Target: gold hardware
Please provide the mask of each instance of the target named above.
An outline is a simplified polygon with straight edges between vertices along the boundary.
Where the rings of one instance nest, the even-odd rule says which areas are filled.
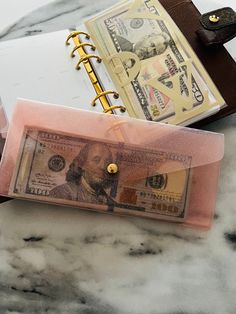
[[[92,66],[92,63],[91,65],[89,59],[88,62],[84,62],[83,64],[86,71],[90,80],[97,95],[98,95],[103,92],[103,88],[97,77],[97,75]],[[79,36],[77,35],[84,34],[87,38],[91,37],[86,33],[82,32],[72,32],[74,33],[70,34],[72,36],[68,36],[67,41],[66,41],[68,46],[69,43],[68,42],[70,38],[72,38],[75,46],[78,47],[82,42]],[[110,107],[110,105],[108,100],[105,96],[100,98],[101,106],[102,104],[103,109],[106,109]],[[81,57],[87,54],[83,46],[80,46],[77,51],[80,57]]]
[[[113,174],[117,173],[118,171],[118,166],[114,163],[112,163],[108,165],[107,168],[108,173]]]
[[[215,15],[213,15],[209,16],[209,18],[210,22],[215,23],[217,23],[220,19],[221,18]]]
[[[103,60],[98,56],[93,54],[87,54],[89,55],[85,55],[81,56],[81,57],[79,61],[76,66],[76,69],[79,70],[80,68],[80,64],[85,61],[85,62],[92,58],[96,58],[99,63]]]
[[[93,45],[89,43],[82,43],[80,44],[73,49],[71,53],[71,57],[73,57],[76,55],[74,54],[76,50],[81,49],[79,48],[87,46],[91,47],[92,50],[95,51],[96,47]]]
[[[125,112],[126,110],[127,109],[123,106],[119,105],[113,105],[115,106],[111,106],[108,108],[103,110],[104,113],[106,113],[113,110],[114,109],[120,109],[121,112]]]
[[[83,34],[84,35],[85,35],[87,39],[90,39],[90,35],[88,33],[80,31],[73,31],[75,32],[71,32],[68,36],[65,43],[67,45],[71,44],[69,42],[70,39]]]
[[[116,100],[117,99],[119,98],[119,94],[116,92],[112,90],[105,90],[107,91],[103,91],[96,96],[93,100],[91,104],[93,106],[97,105],[96,104],[96,101],[101,97],[109,94],[113,94],[113,96]],[[104,108],[104,110],[106,110],[110,108],[109,106],[108,108]]]

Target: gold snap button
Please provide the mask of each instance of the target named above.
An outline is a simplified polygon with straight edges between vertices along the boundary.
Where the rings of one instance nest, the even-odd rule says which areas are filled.
[[[114,163],[112,163],[108,165],[107,168],[108,173],[113,174],[117,173],[118,171],[118,166]]]
[[[213,15],[209,16],[209,18],[210,22],[215,23],[216,23],[221,19],[219,17],[215,15]]]

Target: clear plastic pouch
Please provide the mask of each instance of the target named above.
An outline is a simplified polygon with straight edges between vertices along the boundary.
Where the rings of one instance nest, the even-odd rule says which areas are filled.
[[[7,135],[8,121],[6,117],[5,111],[2,104],[1,99],[0,97],[0,159],[2,153],[5,141],[6,135]]]
[[[18,100],[9,128],[0,168],[0,195],[64,205],[69,205],[91,210],[122,215],[130,215],[164,220],[195,227],[209,228],[212,221],[215,206],[220,165],[224,152],[224,136],[220,134],[182,127],[135,119],[109,114],[97,113],[25,100]]]

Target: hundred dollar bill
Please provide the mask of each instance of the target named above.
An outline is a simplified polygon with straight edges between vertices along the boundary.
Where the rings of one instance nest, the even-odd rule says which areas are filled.
[[[42,130],[26,126],[22,139],[16,166],[10,185],[9,196],[17,197],[65,205],[70,205],[99,211],[133,215],[179,221],[184,221],[188,205],[188,191],[191,183],[190,176],[191,156],[187,156],[147,149],[125,144],[99,141],[89,138],[65,134],[48,130]],[[118,172],[110,174],[106,168],[113,162],[118,166]],[[165,173],[163,169],[171,169],[173,164],[175,171]]]
[[[203,114],[207,115],[215,113],[224,105],[224,101],[187,41],[168,14],[157,0],[138,0],[134,1],[125,1],[88,21],[86,25],[111,76],[131,116],[149,120],[180,124]]]

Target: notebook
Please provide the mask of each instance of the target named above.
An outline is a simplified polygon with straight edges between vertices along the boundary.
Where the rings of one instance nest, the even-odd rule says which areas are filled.
[[[216,112],[226,112],[229,107],[229,103],[224,101],[229,91],[229,85],[226,93],[220,89],[220,83],[217,87],[210,77],[202,66],[196,55],[197,49],[193,50],[184,37],[182,31],[192,45],[188,32],[178,20],[178,15],[173,14],[173,1],[167,0],[157,1],[151,1],[156,9],[156,13],[146,18],[139,18],[135,17],[135,10],[143,10],[142,14],[151,14],[146,1],[124,1],[112,8],[107,9],[104,14],[112,14],[116,11],[131,10],[134,16],[128,16],[128,22],[134,31],[133,37],[137,36],[140,42],[140,31],[147,23],[142,24],[143,20],[151,22],[149,26],[158,22],[158,27],[165,26],[161,32],[167,34],[160,40],[168,42],[166,50],[159,55],[155,54],[151,57],[139,60],[134,52],[128,52],[128,61],[117,56],[113,56],[113,62],[118,63],[112,72],[108,65],[109,61],[104,55],[103,48],[92,28],[92,20],[82,25],[71,35],[72,30],[64,30],[52,33],[23,38],[0,43],[0,77],[1,81],[0,94],[8,118],[10,120],[17,97],[30,99],[100,112],[104,111],[109,113],[174,124],[188,125],[212,115],[217,116]],[[158,57],[162,57],[161,64],[156,64],[156,68],[161,67],[161,74],[156,81],[161,90],[156,89],[156,84],[145,86],[145,80],[149,75],[153,81],[158,76],[152,73],[154,60],[158,61]],[[185,58],[181,66],[174,64],[171,54],[177,48],[185,53]],[[132,82],[124,87],[117,79],[119,70],[125,71],[128,78],[133,78]],[[198,17],[199,13],[190,1],[184,1],[184,10]],[[172,16],[179,27],[179,29],[165,10],[164,6]],[[142,71],[143,86],[138,80]],[[77,45],[81,46],[73,51],[74,57],[70,57],[73,50]],[[132,84],[136,86],[130,93],[129,89]],[[221,51],[225,57],[227,53],[223,47]],[[158,20],[153,16],[158,14],[162,17]],[[227,54],[228,61],[233,62]],[[98,20],[100,15],[92,19]],[[88,36],[92,29],[92,36]],[[180,9],[183,4],[180,0]],[[195,101],[190,101],[193,96]],[[81,67],[77,71],[75,67]],[[192,81],[188,78],[192,75]],[[198,88],[202,83],[202,89]],[[134,59],[130,58],[131,53]],[[174,5],[178,4],[175,0]],[[69,45],[65,44],[66,40]]]

